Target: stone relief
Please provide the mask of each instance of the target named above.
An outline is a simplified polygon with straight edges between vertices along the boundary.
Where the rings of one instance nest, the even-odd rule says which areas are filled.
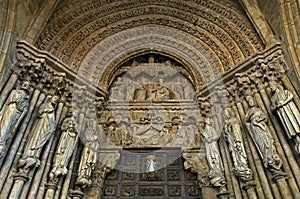
[[[9,96],[6,103],[2,108],[1,112],[0,113],[0,158],[2,157],[6,150],[7,139],[8,141],[9,137],[11,137],[18,126],[24,117],[27,112],[29,105],[29,81],[25,80],[21,82],[20,88],[12,91]]]
[[[242,136],[242,131],[240,123],[236,117],[231,109],[232,108],[226,108],[224,112],[226,118],[225,120],[225,124],[223,130],[225,138],[228,143],[229,151],[230,151],[233,162],[233,166],[234,166],[232,169],[236,176],[243,181],[248,181],[252,179],[253,175],[251,170],[248,165],[248,162],[246,152],[243,141]]]
[[[192,84],[182,75],[171,67],[170,61],[166,61],[166,63],[152,63],[150,62],[153,57],[149,57],[149,63],[136,63],[137,65],[133,69],[128,71],[126,75],[117,77],[110,90],[111,96],[111,101],[124,101],[122,100],[131,101],[133,100],[138,101],[157,101],[180,100],[192,100],[194,96],[194,90]]]
[[[39,107],[37,119],[30,133],[30,137],[26,146],[23,154],[21,158],[18,163],[18,167],[21,172],[27,172],[32,166],[38,167],[40,164],[40,155],[45,144],[50,140],[54,133],[56,128],[55,107],[58,97],[54,95],[45,100],[45,102]]]
[[[270,169],[272,171],[279,171],[282,165],[282,161],[276,150],[274,139],[271,134],[267,125],[267,116],[260,108],[255,105],[255,102],[252,96],[247,96],[246,99],[249,105],[249,107],[246,113],[245,118],[245,124],[251,137],[252,138],[263,161],[265,167]]]
[[[50,182],[56,182],[58,179],[58,177],[63,176],[67,174],[69,161],[72,155],[75,148],[76,143],[78,134],[76,129],[74,120],[71,114],[64,119],[62,125],[61,123],[61,128],[62,134],[60,138],[54,158],[52,166],[52,169],[49,174],[49,178]]]
[[[166,146],[173,147],[171,146],[194,147],[200,145],[199,141],[200,137],[197,131],[196,119],[192,116],[187,116],[186,114],[182,114],[181,118],[177,117],[176,116],[170,119],[170,121],[163,117],[153,113],[149,113],[145,115],[140,114],[140,117],[133,121],[128,117],[120,115],[114,118],[110,117],[106,123],[104,129],[106,136],[107,144],[113,144],[119,146],[133,147],[144,146]]]
[[[204,144],[207,161],[210,169],[208,176],[212,185],[218,187],[224,187],[226,184],[226,180],[224,174],[224,169],[221,156],[219,150],[218,141],[220,136],[214,128],[211,123],[211,119],[210,118],[206,118],[203,125],[203,122],[200,127],[200,132],[204,139]]]
[[[295,150],[299,155],[300,151],[300,114],[298,109],[293,101],[293,94],[288,90],[284,90],[282,86],[278,83],[274,81],[270,81],[269,85],[273,94],[271,98],[271,109],[275,111],[277,114],[284,127],[284,129],[289,139],[292,139],[295,143]]]

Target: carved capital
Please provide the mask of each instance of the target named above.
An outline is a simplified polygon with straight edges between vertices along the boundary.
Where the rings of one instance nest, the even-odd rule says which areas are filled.
[[[246,96],[249,95],[254,92],[255,85],[253,85],[249,76],[247,73],[236,73],[235,75],[235,79],[237,83],[238,88],[237,88],[240,93],[240,95]]]
[[[257,65],[257,69],[263,73],[264,77],[268,79],[269,80],[278,81],[281,77],[283,75],[288,71],[288,68],[286,63],[281,49],[279,49],[270,55],[264,58],[258,60],[256,64]]]

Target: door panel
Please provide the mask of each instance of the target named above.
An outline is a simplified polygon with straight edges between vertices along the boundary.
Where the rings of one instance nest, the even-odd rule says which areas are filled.
[[[197,175],[183,169],[183,160],[181,156],[181,150],[177,148],[173,149],[160,149],[158,150],[142,149],[122,150],[121,157],[119,163],[116,169],[107,176],[104,185],[103,194],[102,198],[107,199],[124,198],[129,199],[133,198],[146,199],[159,199],[172,198],[177,199],[181,198],[192,199],[201,199],[201,191],[197,183]],[[149,161],[149,155],[154,156],[157,169],[155,172],[146,172],[147,166],[147,161]]]

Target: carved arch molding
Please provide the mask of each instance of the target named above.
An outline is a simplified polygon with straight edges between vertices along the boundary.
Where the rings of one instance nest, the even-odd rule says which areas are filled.
[[[160,52],[178,61],[194,73],[195,87],[199,89],[208,82],[220,76],[246,58],[264,49],[263,43],[238,3],[234,1],[207,1],[201,0],[179,1],[159,1],[155,0],[139,1],[124,0],[122,1],[103,1],[65,2],[58,6],[34,44],[37,48],[47,51],[57,57],[80,75],[85,77],[102,89],[107,90],[111,79],[111,74],[126,60],[130,59],[134,56],[148,52]]]

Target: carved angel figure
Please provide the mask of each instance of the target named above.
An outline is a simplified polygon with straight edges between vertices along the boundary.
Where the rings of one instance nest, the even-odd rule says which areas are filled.
[[[55,117],[55,107],[54,107],[59,97],[55,96],[51,96],[53,97],[46,99],[46,100],[39,108],[37,120],[32,129],[30,134],[31,136],[26,146],[22,157],[19,161],[18,163],[18,167],[23,169],[25,171],[33,166],[39,166],[40,162],[39,158],[43,148],[47,142],[48,141],[49,141],[55,131],[56,124]]]
[[[234,115],[234,114],[230,108],[226,108],[228,109],[225,109],[225,117],[226,117],[223,131],[225,136],[225,138],[228,143],[229,151],[230,151],[234,166],[233,171],[237,177],[241,179],[243,181],[247,181],[252,179],[252,172],[250,168],[248,166],[248,162],[247,157],[242,138],[241,128],[240,123]]]
[[[13,90],[10,94],[5,105],[3,107],[0,113],[0,159],[6,149],[6,143],[9,136],[16,129],[27,112],[29,104],[29,81],[26,80],[21,83],[20,89]]]
[[[271,98],[271,106],[272,110],[276,111],[277,114],[284,127],[289,139],[293,139],[295,143],[295,151],[300,154],[300,114],[298,109],[293,101],[293,95],[290,91],[286,90],[284,90],[282,86],[277,83],[273,81],[272,80],[269,84],[269,85],[273,94]]]
[[[67,167],[74,150],[77,138],[77,132],[75,126],[75,124],[72,118],[73,117],[66,117],[63,122],[61,126],[62,133],[53,162],[53,167],[49,175],[50,182],[56,179],[61,175],[66,175],[68,170]]]
[[[92,118],[87,118],[84,131],[83,139],[84,147],[79,167],[78,176],[76,183],[77,184],[82,186],[83,188],[91,185],[92,181],[91,178],[92,172],[94,169],[96,164],[97,158],[98,148],[99,146],[97,132],[97,122]]]
[[[276,149],[273,137],[272,136],[266,123],[267,121],[267,117],[265,113],[259,108],[255,106],[255,104],[254,100],[251,96],[247,96],[247,100],[249,105],[249,108],[246,113],[245,118],[245,123],[248,130],[258,150],[266,168],[268,168],[272,171],[279,170],[282,165],[282,161],[277,152]]]
[[[225,185],[226,183],[224,175],[224,169],[222,161],[219,150],[218,143],[219,135],[216,131],[211,125],[211,121],[210,118],[206,118],[205,121],[203,128],[201,130],[200,128],[201,134],[204,138],[204,144],[205,148],[206,156],[210,170],[208,176],[211,180],[211,184],[217,187],[221,187]]]

